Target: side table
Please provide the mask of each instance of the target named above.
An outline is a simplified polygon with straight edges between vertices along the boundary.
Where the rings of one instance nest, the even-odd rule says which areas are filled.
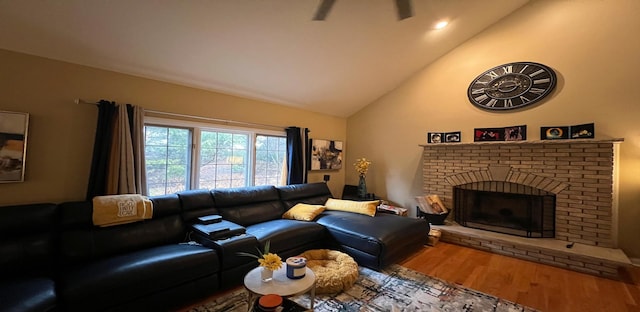
[[[283,264],[281,268],[273,272],[273,279],[268,282],[262,282],[261,277],[261,273],[262,267],[255,268],[245,275],[244,284],[249,293],[249,311],[252,311],[256,297],[268,294],[277,294],[285,298],[310,292],[311,297],[310,302],[310,308],[312,311],[314,307],[315,295],[316,277],[312,270],[306,267],[306,272],[304,277],[300,279],[289,279],[286,275],[286,265]]]

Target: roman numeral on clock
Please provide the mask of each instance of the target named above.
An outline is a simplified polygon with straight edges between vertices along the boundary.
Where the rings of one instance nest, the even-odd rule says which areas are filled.
[[[552,80],[550,78],[547,78],[543,79],[533,80],[533,84],[541,84],[548,83]]]
[[[539,70],[535,72],[530,74],[529,76],[532,77],[536,76],[546,71],[543,69],[539,69]]]
[[[483,94],[485,92],[485,88],[479,88],[481,89],[476,89],[472,90],[472,92],[470,93],[475,94]]]
[[[512,99],[505,99],[504,101],[504,105],[502,106],[507,107],[513,107],[513,103]]]
[[[529,92],[539,95],[543,94],[546,90],[545,89],[535,88],[531,88],[529,91]]]
[[[475,98],[475,101],[480,103],[485,101],[485,100],[489,98],[486,94],[484,94],[480,96]]]
[[[491,71],[485,74],[488,76],[492,79],[494,79],[500,76],[501,75],[499,75],[493,71]]]

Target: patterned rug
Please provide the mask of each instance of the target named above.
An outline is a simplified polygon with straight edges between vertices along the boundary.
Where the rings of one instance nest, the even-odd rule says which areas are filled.
[[[347,312],[364,311],[380,312],[395,311],[422,311],[507,312],[532,312],[537,310],[473,290],[449,283],[397,265],[393,265],[381,272],[360,267],[360,276],[353,287],[342,293],[331,295],[318,295],[315,299],[315,311],[326,312],[343,311]],[[189,311],[196,312],[247,311],[247,292],[242,288],[194,308]],[[310,296],[306,295],[290,298],[301,305],[308,308]]]

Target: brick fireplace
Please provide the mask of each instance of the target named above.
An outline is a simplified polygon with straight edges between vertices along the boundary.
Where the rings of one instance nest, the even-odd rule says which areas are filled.
[[[440,227],[443,232],[442,240],[577,270],[598,275],[617,276],[617,267],[629,262],[624,254],[605,258],[596,255],[611,254],[611,250],[621,253],[617,248],[617,216],[615,179],[615,151],[622,139],[602,140],[579,140],[488,142],[437,144],[423,145],[423,189],[425,194],[438,194],[447,207],[454,208],[449,221],[455,220],[454,189],[469,189],[484,192],[494,192],[510,194],[522,194],[533,193],[554,196],[555,210],[552,215],[554,228],[551,238],[512,238],[506,234],[497,235],[483,230],[459,229],[460,225],[453,223]]]

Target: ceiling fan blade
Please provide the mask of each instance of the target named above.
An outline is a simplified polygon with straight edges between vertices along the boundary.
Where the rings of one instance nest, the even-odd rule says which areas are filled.
[[[398,13],[398,17],[400,21],[407,18],[412,17],[413,13],[412,12],[411,0],[395,0]]]
[[[321,21],[325,19],[335,2],[335,0],[322,0],[322,1],[316,12],[315,16],[314,16],[313,20],[317,20]]]

